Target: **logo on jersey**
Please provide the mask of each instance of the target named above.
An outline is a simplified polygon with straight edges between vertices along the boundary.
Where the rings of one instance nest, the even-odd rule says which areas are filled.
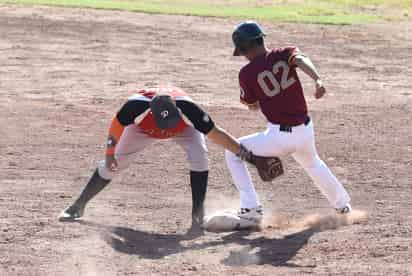
[[[116,141],[114,137],[110,136],[109,135],[107,142],[107,147],[114,147],[116,145]]]
[[[167,118],[169,115],[169,114],[168,110],[165,110],[160,113],[160,114],[163,119]]]

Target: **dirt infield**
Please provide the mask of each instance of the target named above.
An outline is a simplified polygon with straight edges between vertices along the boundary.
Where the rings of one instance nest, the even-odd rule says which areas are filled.
[[[237,136],[261,130],[266,126],[260,116],[247,111],[238,103],[237,72],[244,61],[230,56],[232,49],[230,34],[236,21],[193,17],[150,15],[120,12],[51,8],[23,8],[0,6],[0,236],[0,275],[347,275],[412,275],[412,185],[411,180],[412,132],[411,119],[412,103],[411,78],[412,23],[363,26],[331,26],[265,23],[272,46],[296,44],[313,59],[324,76],[329,96],[316,102],[311,95],[312,87],[307,78],[303,78],[316,131],[320,154],[350,191],[356,211],[347,221],[333,216],[328,204],[295,162],[286,159],[287,175],[272,184],[260,182],[253,171],[258,191],[264,201],[267,228],[263,232],[207,233],[197,238],[185,235],[190,223],[191,200],[187,167],[183,153],[173,142],[161,142],[143,152],[133,166],[118,178],[90,204],[82,221],[74,223],[59,223],[56,217],[77,195],[102,155],[109,119],[136,87],[161,83],[173,83],[187,90],[224,127]],[[219,147],[209,144],[211,175],[208,202],[208,210],[237,206],[237,193],[232,184]]]

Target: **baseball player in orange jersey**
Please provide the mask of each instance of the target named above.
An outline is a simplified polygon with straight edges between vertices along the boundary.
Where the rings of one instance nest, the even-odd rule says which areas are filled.
[[[185,150],[190,167],[190,182],[192,193],[192,225],[200,226],[204,215],[204,209],[203,204],[207,188],[208,174],[208,166],[207,151],[204,134],[214,142],[222,146],[235,154],[248,155],[245,148],[240,146],[236,139],[215,124],[209,115],[200,108],[182,89],[175,87],[157,87],[153,88],[143,89],[131,97],[121,108],[113,119],[109,131],[105,160],[100,161],[96,170],[79,196],[69,207],[62,211],[59,217],[60,221],[74,220],[82,217],[87,203],[109,183],[113,177],[131,164],[137,153],[146,148],[153,142],[159,139],[172,138]]]
[[[296,67],[300,69],[315,81],[315,99],[321,98],[326,92],[318,73],[311,61],[295,47],[269,49],[264,46],[264,33],[259,25],[252,21],[247,21],[237,26],[232,36],[235,47],[234,56],[244,56],[250,62],[241,69],[239,74],[240,92],[240,101],[251,110],[261,110],[267,120],[267,129],[262,132],[253,134],[240,138],[239,142],[255,154],[262,156],[276,156],[283,157],[290,155],[301,165],[313,180],[315,184],[338,213],[347,213],[351,211],[350,198],[343,186],[319,157],[315,145],[313,123],[309,117],[301,83],[296,72]],[[226,160],[234,182],[240,193],[241,207],[238,215],[247,219],[254,220],[258,225],[262,218],[262,208],[245,164],[233,153],[226,151]]]

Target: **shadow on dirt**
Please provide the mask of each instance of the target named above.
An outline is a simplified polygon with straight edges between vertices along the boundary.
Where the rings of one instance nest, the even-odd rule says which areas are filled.
[[[93,222],[82,220],[77,220],[69,223],[76,223],[94,228],[99,233],[103,240],[111,246],[115,250],[127,254],[140,256],[141,258],[154,259],[160,259],[166,256],[175,254],[192,248],[183,246],[181,242],[195,239],[203,235],[203,230],[197,227],[192,227],[184,234],[160,234],[142,231],[124,227],[115,227]]]
[[[171,255],[192,249],[190,247],[186,247],[180,242],[194,239],[202,235],[203,232],[199,231],[189,231],[188,233],[180,235],[178,234],[159,234],[147,232],[121,227],[114,227],[109,234],[104,237],[106,242],[110,244],[114,250],[127,254],[138,255],[143,258],[154,259],[159,259],[169,255]]]
[[[241,232],[231,234],[222,238],[225,243],[235,243],[246,246],[239,251],[235,252],[232,251],[229,256],[221,262],[227,265],[238,266],[253,264],[269,264],[275,266],[291,266],[295,267],[298,265],[288,262],[297,254],[299,250],[307,244],[312,235],[319,232],[336,229],[340,227],[359,223],[367,221],[368,213],[361,210],[353,210],[350,214],[344,215],[333,215],[311,214],[295,221],[289,221],[286,225],[280,221],[275,222],[271,227],[272,231],[273,227],[286,230],[295,229],[294,233],[278,238],[270,238],[263,236],[251,239],[241,234]],[[280,225],[276,225],[280,222]]]
[[[85,221],[78,221],[78,223],[96,228],[100,233],[103,239],[116,251],[132,255],[137,255],[142,258],[151,259],[160,259],[175,254],[190,250],[199,250],[215,246],[234,244],[245,246],[239,251],[231,251],[228,257],[222,260],[221,263],[231,266],[242,266],[256,264],[260,265],[267,264],[275,266],[285,266],[294,267],[298,266],[288,262],[298,253],[300,249],[306,245],[311,236],[315,233],[320,231],[319,227],[311,227],[301,231],[279,238],[270,238],[262,236],[258,237],[250,237],[253,232],[243,231],[233,232],[222,237],[218,240],[209,242],[197,243],[185,246],[180,242],[196,239],[203,233],[195,231],[190,231],[185,234],[161,234],[153,233],[122,227],[113,227]]]
[[[295,267],[299,266],[289,262],[299,251],[303,247],[307,244],[311,236],[320,229],[315,228],[310,228],[285,236],[281,238],[274,238],[260,237],[251,239],[247,237],[246,233],[239,232],[233,233],[227,236],[223,237],[223,243],[235,243],[246,246],[238,251],[231,251],[229,256],[223,260],[221,263],[232,266],[242,266],[256,264],[260,265],[267,264],[275,266],[284,266]]]

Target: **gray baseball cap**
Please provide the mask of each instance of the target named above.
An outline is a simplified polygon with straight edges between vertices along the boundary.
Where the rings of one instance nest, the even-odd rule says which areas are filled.
[[[181,117],[179,112],[174,101],[170,95],[158,95],[151,99],[150,106],[151,110],[154,116],[155,121],[157,126],[161,129],[173,128],[176,127]]]

